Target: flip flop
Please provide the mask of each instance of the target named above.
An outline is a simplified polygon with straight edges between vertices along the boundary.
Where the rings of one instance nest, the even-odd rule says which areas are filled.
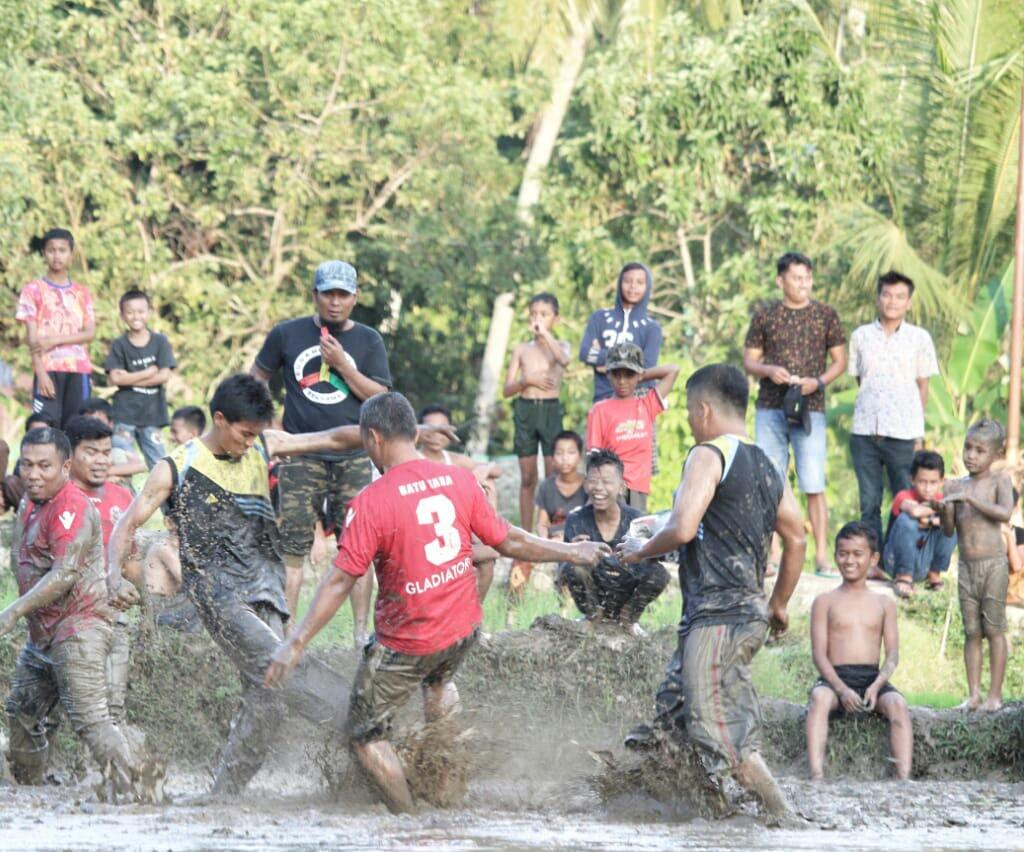
[[[893,587],[894,593],[898,598],[909,599],[913,597],[913,586],[911,581],[903,580],[893,580]]]
[[[933,592],[942,590],[945,586],[944,580],[940,579],[935,581],[928,581],[925,585],[927,590]]]

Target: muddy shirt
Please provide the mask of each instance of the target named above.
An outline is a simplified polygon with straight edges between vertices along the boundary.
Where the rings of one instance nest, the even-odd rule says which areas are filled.
[[[817,378],[827,369],[828,350],[845,343],[846,338],[836,311],[830,306],[812,300],[805,308],[791,309],[781,301],[772,302],[753,316],[745,341],[745,347],[763,350],[763,363],[784,367],[795,376]],[[770,379],[762,377],[756,406],[762,409],[782,409],[789,386],[776,384]],[[824,412],[824,392],[819,390],[807,396],[810,411]]]
[[[472,633],[483,621],[472,558],[472,534],[489,546],[499,546],[508,536],[509,524],[497,515],[471,471],[418,458],[396,466],[361,491],[351,503],[334,567],[356,577],[364,575],[375,559],[379,590],[373,619],[377,639],[385,647],[403,654],[424,656],[440,652]]]
[[[767,455],[749,439],[726,435],[699,446],[709,447],[721,456],[723,464],[722,476],[694,539],[680,550],[680,581],[684,597],[684,605],[679,634],[683,638],[693,627],[767,620],[767,609],[763,586],[768,550],[784,488],[783,481]]]
[[[99,621],[111,623],[114,613],[108,605],[101,525],[99,515],[85,494],[70,480],[51,500],[40,504],[23,497],[16,519],[12,551],[19,595],[27,594],[58,562],[63,567],[66,560],[71,560],[75,581],[69,592],[56,601],[27,615],[30,640],[41,649],[64,640]]]
[[[249,603],[268,603],[287,617],[288,611],[284,593],[284,567],[275,515],[270,501],[267,459],[262,443],[257,443],[239,459],[216,456],[197,438],[175,449],[166,459],[171,466],[174,487],[170,501],[170,513],[178,528],[182,574],[182,588],[198,606],[205,602],[214,602],[223,595],[236,596]]]

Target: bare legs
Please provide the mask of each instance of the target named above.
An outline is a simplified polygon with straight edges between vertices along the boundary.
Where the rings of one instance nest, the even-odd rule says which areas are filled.
[[[988,639],[990,654],[990,686],[987,698],[983,702],[981,698],[982,643],[983,639],[982,635],[965,637],[964,656],[969,692],[969,696],[962,706],[968,709],[979,709],[987,711],[999,710],[1002,706],[1002,688],[1008,652],[1007,640],[1003,633],[986,633],[984,638]]]
[[[519,497],[520,523],[521,527],[528,532],[533,532],[533,520],[534,500],[538,477],[537,456],[519,458],[520,475],[521,479]]]
[[[299,598],[303,581],[304,573],[305,555],[285,554],[285,597],[291,619],[286,623],[290,626],[297,618]]]
[[[889,720],[890,729],[890,747],[895,766],[897,778],[905,781],[910,775],[913,745],[913,732],[908,707],[904,698],[897,693],[892,692],[878,698],[876,711]]]
[[[811,779],[817,781],[823,779],[825,754],[827,740],[829,715],[839,707],[838,697],[831,688],[821,686],[813,689],[810,696],[806,719],[806,734],[808,761]]]
[[[792,812],[782,792],[760,754],[753,753],[738,765],[733,772],[734,778],[760,801],[768,814],[777,817],[783,817],[792,816]]]
[[[816,549],[816,567],[820,572],[831,573],[830,552],[828,542],[828,510],[824,492],[815,494],[806,494],[808,514]]]

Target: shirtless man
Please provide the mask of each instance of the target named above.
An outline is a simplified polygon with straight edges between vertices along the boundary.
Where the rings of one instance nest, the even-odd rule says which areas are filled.
[[[539,443],[545,462],[545,473],[553,469],[554,439],[562,430],[562,409],[560,401],[560,387],[564,370],[569,361],[570,351],[568,343],[557,340],[551,332],[560,317],[557,298],[546,292],[532,297],[529,303],[529,326],[534,336],[531,341],[519,344],[513,350],[503,391],[505,399],[518,395],[514,405],[514,449],[519,461],[521,480],[519,503],[521,528],[532,532],[534,495],[538,480],[537,450]]]
[[[840,530],[835,541],[835,557],[842,579],[840,587],[816,597],[811,609],[811,635],[813,660],[821,676],[810,691],[806,723],[808,759],[812,780],[822,780],[829,720],[833,713],[878,713],[889,720],[891,749],[898,779],[909,779],[913,744],[913,734],[906,701],[889,681],[899,662],[899,643],[895,600],[868,590],[867,574],[879,561],[879,549],[874,530],[863,522],[851,522]],[[884,641],[885,663],[879,668],[879,650]]]
[[[992,471],[992,464],[1001,456],[1005,443],[1005,429],[997,422],[983,417],[970,427],[964,440],[963,461],[969,476],[958,480],[947,480],[943,500],[931,504],[942,515],[943,531],[947,536],[956,531],[960,556],[958,590],[965,635],[964,654],[969,696],[962,706],[968,709],[997,710],[1002,706],[1002,686],[1008,652],[1005,609],[1008,586],[1009,563],[1001,525],[1009,522],[1014,505],[1012,482],[1006,472]],[[981,702],[982,636],[989,641],[991,682],[987,698]]]

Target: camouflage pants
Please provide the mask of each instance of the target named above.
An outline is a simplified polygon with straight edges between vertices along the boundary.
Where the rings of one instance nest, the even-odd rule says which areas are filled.
[[[74,730],[86,743],[92,755],[101,768],[112,768],[115,779],[126,783],[140,773],[141,756],[134,755],[123,732],[112,720],[109,708],[107,669],[113,637],[112,627],[104,624],[90,627],[62,641],[54,643],[44,650],[28,641],[19,655],[6,704],[10,737],[10,764],[16,780],[23,784],[42,784],[47,768],[52,734],[56,726],[50,717],[58,701],[62,704]]]
[[[365,455],[333,462],[301,456],[283,460],[277,467],[280,508],[280,528],[283,551],[286,555],[301,556],[307,554],[312,546],[316,519],[322,518],[325,529],[342,530],[348,504],[371,480],[371,463]]]

